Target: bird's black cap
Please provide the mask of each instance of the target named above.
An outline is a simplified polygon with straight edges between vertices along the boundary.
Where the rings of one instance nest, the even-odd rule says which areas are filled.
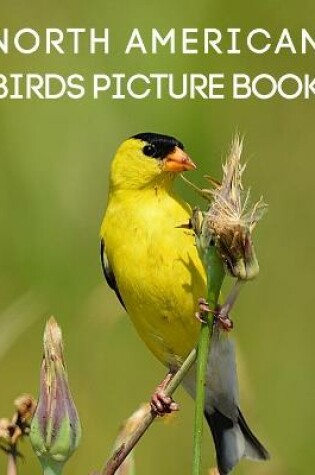
[[[131,138],[140,140],[146,143],[143,149],[143,152],[146,156],[158,159],[163,159],[177,147],[184,150],[184,145],[174,137],[169,136],[150,132],[140,133],[133,136]]]

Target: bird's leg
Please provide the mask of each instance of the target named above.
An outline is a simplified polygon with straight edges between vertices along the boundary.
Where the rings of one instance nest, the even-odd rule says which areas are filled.
[[[203,317],[208,317],[206,316],[210,313],[216,313],[210,309],[209,306],[209,305],[205,298],[199,298],[198,301],[199,311],[195,313],[195,317],[202,323],[207,323],[206,319]]]
[[[170,371],[163,380],[158,386],[152,396],[150,403],[152,411],[156,413],[159,416],[163,416],[172,412],[180,410],[178,404],[173,401],[173,399],[165,394],[165,390],[174,375],[174,373]]]
[[[238,279],[234,285],[225,302],[223,305],[220,310],[219,316],[224,319],[227,317],[235,303],[235,302],[244,283],[244,281]]]
[[[219,324],[222,329],[228,331],[233,328],[233,324],[229,317],[228,312],[230,308],[230,305],[228,301],[222,306],[217,306],[215,310],[210,309],[208,303],[203,297],[198,300],[199,307],[199,311],[195,315],[198,320],[203,323],[207,323],[205,318],[209,313],[213,313],[216,323]]]
[[[229,314],[231,310],[234,305],[237,298],[244,282],[244,281],[238,279],[233,287],[226,300],[224,304],[216,310],[216,317],[217,321],[219,321],[222,328],[228,331],[233,328],[233,322],[229,319]]]
[[[225,330],[226,331],[230,331],[233,327],[233,323],[231,319],[230,320],[229,315],[224,308],[226,307],[218,305],[215,312],[215,323],[219,325],[221,329]]]

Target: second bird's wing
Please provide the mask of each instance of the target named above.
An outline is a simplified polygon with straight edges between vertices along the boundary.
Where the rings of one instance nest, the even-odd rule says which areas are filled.
[[[106,253],[106,247],[104,239],[101,239],[100,248],[101,262],[104,275],[107,282],[110,288],[112,288],[115,292],[117,297],[122,305],[125,309],[126,311],[126,307],[124,303],[118,288],[115,276],[112,268],[108,260]]]

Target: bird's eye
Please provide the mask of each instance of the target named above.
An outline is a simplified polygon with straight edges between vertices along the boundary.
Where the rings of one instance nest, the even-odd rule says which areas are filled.
[[[154,155],[156,152],[156,147],[154,145],[150,144],[145,146],[144,145],[143,152],[146,156],[150,156],[150,157],[154,156]]]

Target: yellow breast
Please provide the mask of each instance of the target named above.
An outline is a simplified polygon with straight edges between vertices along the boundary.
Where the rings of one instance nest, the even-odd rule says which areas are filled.
[[[194,315],[196,311],[198,298],[206,295],[205,274],[197,253],[192,232],[179,226],[188,223],[190,215],[188,206],[164,190],[150,189],[136,193],[120,192],[110,198],[101,232],[106,244],[107,256],[114,273],[118,287],[129,314],[140,335],[150,349],[160,361],[169,366],[178,365],[195,345],[198,336],[199,324]]]

